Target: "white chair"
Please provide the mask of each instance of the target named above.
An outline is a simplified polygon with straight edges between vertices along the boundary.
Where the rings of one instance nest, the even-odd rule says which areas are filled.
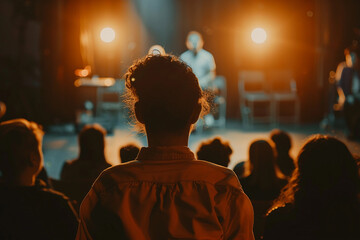
[[[119,79],[115,81],[115,84],[109,87],[101,87],[97,88],[97,114],[99,115],[105,112],[110,111],[121,111],[124,106],[124,104],[121,97],[125,90],[125,84],[124,80]]]
[[[274,70],[269,72],[268,79],[271,85],[271,90],[273,98],[274,104],[274,111],[275,115],[274,117],[275,123],[284,122],[291,122],[298,123],[300,118],[300,103],[299,98],[297,94],[296,82],[293,77],[291,70]],[[285,107],[287,104],[287,108]]]
[[[251,125],[255,122],[266,122],[273,123],[274,119],[274,115],[272,97],[268,90],[268,86],[265,80],[265,74],[260,71],[240,71],[238,85],[239,91],[240,105],[240,109],[244,125]]]
[[[101,87],[97,88],[97,98],[96,117],[95,121],[101,124],[108,132],[112,132],[118,123],[125,115],[125,105],[123,101],[122,96],[125,90],[125,81],[122,79],[117,79],[114,85],[107,87]]]

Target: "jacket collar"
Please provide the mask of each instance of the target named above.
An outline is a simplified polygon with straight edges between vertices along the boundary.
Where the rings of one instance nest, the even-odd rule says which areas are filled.
[[[136,159],[141,161],[144,160],[196,160],[193,152],[186,146],[173,146],[169,147],[168,146],[164,147],[142,147]]]

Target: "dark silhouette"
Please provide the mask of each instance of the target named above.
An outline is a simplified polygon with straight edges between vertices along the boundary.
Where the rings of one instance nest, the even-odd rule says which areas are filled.
[[[245,192],[249,197],[253,205],[255,218],[254,219],[254,233],[256,239],[260,239],[262,235],[264,225],[265,215],[271,205],[272,201],[279,196],[281,189],[285,186],[287,182],[285,179],[277,169],[275,163],[275,158],[274,151],[275,151],[268,141],[264,140],[256,140],[251,143],[249,150],[249,155],[248,166],[251,173],[247,176],[240,179],[241,184]]]
[[[348,137],[351,139],[356,138],[360,138],[360,66],[358,58],[359,49],[350,49],[346,56],[346,65],[341,72],[341,77],[337,84],[338,99],[338,103],[333,106],[337,110],[344,109],[344,115],[347,126],[349,132]]]
[[[126,86],[129,92],[127,98],[129,106],[133,111],[139,126],[146,132],[148,146],[141,149],[136,160],[110,168],[104,171],[96,181],[82,203],[80,211],[81,223],[78,230],[77,239],[241,239],[252,239],[253,215],[251,203],[243,192],[235,175],[231,170],[202,161],[197,161],[194,155],[187,146],[191,128],[207,105],[197,79],[190,67],[172,55],[148,55],[131,66],[126,75]]]
[[[291,139],[289,134],[284,131],[283,131],[276,129],[271,132],[270,135],[271,140],[275,143],[275,147],[277,152],[276,159],[276,163],[279,169],[285,176],[290,177],[295,168],[294,160],[293,159],[289,154],[292,145],[291,143]]]
[[[130,161],[135,160],[140,150],[140,147],[137,145],[133,143],[132,143],[125,145],[121,147],[119,151],[120,157],[120,159],[121,163],[125,163]]]
[[[203,160],[222,166],[227,167],[230,162],[230,155],[231,155],[233,151],[228,142],[224,142],[220,137],[216,137],[216,138],[205,141],[201,143],[198,149],[197,153],[197,157],[199,160]]]
[[[245,171],[245,162],[243,161],[238,163],[237,163],[234,168],[233,170],[239,179],[244,177]]]
[[[309,139],[302,148],[298,156],[298,166],[293,175],[289,183],[284,189],[279,197],[275,202],[272,209],[267,217],[264,235],[264,239],[341,239],[358,239],[360,235],[360,217],[358,193],[359,193],[359,177],[355,160],[347,148],[344,143],[332,137],[318,135]]]
[[[106,160],[104,151],[105,147],[105,139],[106,131],[98,124],[94,124],[90,125],[86,125],[81,131],[78,138],[80,150],[79,158],[64,163],[61,173],[61,179],[62,183],[58,184],[60,190],[66,193],[70,198],[76,200],[79,204],[90,189],[92,184],[101,172],[105,169],[111,166]]]
[[[2,174],[0,181],[0,239],[74,239],[76,232],[78,222],[77,217],[68,198],[61,194],[43,186],[40,181],[36,181],[36,177],[39,173],[43,165],[43,157],[41,149],[41,145],[43,132],[36,123],[28,121],[24,119],[17,119],[0,123],[0,170]]]

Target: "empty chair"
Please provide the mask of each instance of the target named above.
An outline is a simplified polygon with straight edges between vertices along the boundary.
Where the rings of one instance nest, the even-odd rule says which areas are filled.
[[[295,123],[299,122],[300,112],[300,102],[297,93],[296,82],[293,77],[291,70],[274,70],[269,72],[268,76],[268,80],[271,86],[271,90],[273,99],[274,113],[274,119],[276,123],[283,121],[291,121]]]
[[[238,82],[240,102],[240,109],[242,116],[244,125],[252,125],[254,121],[265,122],[273,122],[273,107],[271,94],[269,94],[267,84],[265,80],[265,74],[260,71],[241,71],[239,74],[239,82]]]

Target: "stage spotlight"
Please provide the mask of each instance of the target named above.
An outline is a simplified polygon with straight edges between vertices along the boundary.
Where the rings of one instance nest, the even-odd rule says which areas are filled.
[[[100,37],[103,42],[109,43],[113,41],[114,41],[115,37],[115,32],[112,28],[108,27],[104,28],[103,28],[100,33]]]
[[[253,30],[251,34],[251,38],[254,43],[258,44],[262,44],[266,41],[267,37],[267,35],[266,31],[262,28],[257,28],[253,29]]]

